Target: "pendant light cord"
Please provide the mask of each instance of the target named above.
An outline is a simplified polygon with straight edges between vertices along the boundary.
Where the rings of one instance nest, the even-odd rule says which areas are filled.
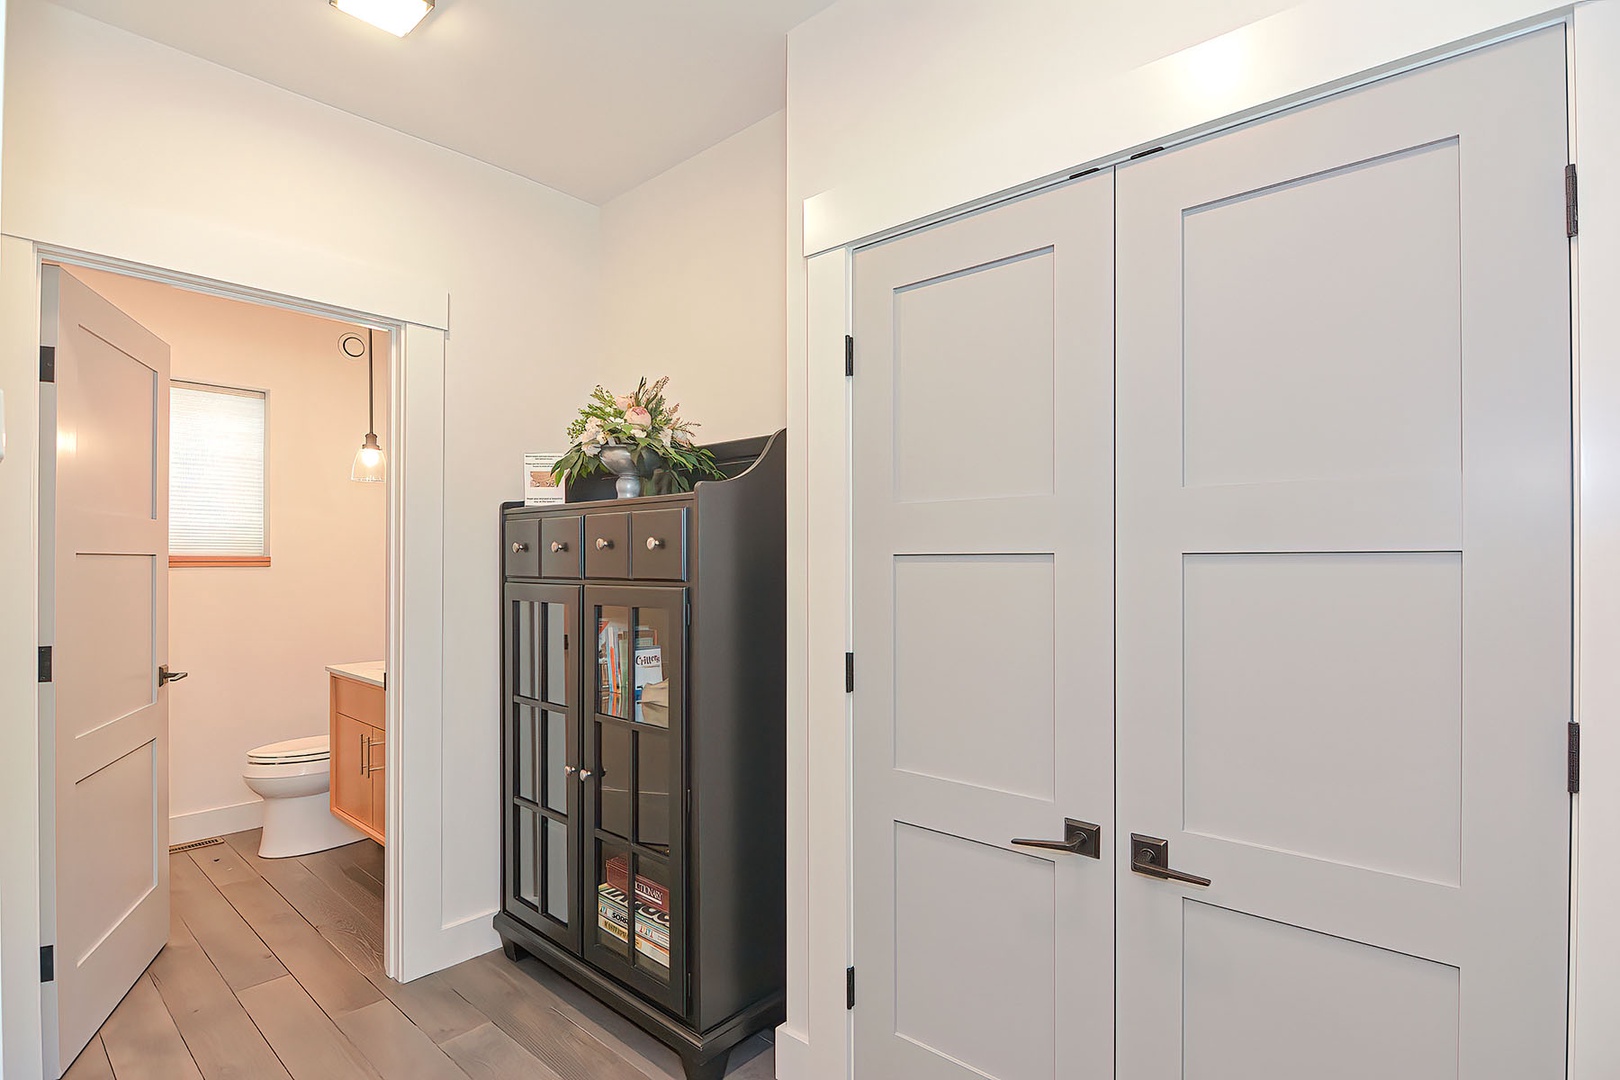
[[[368,434],[375,437],[374,409],[374,344],[373,339],[374,331],[368,327],[367,351],[368,363]]]

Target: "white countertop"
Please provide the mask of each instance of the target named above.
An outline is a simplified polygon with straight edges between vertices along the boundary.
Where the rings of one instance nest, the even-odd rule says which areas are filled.
[[[371,661],[327,666],[325,670],[331,674],[382,688],[385,686],[385,660]]]

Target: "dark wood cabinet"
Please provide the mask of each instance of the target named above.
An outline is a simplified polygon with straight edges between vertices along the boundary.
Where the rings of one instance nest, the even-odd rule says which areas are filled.
[[[494,921],[510,959],[533,954],[679,1052],[691,1080],[721,1077],[730,1047],[785,1017],[785,433],[713,447],[729,479],[700,482],[692,493],[532,507],[503,506],[503,908]]]

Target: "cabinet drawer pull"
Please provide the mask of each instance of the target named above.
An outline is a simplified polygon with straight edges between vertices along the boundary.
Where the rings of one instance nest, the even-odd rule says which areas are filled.
[[[650,551],[654,551],[664,547],[666,542],[661,538],[653,537],[649,537],[646,541],[646,548]]]
[[[595,546],[597,550],[606,550],[613,548],[613,541],[607,538],[599,537],[595,541]]]
[[[552,541],[550,545],[550,551],[555,554],[567,551],[568,546],[566,542],[558,541]]]
[[[523,542],[518,542],[514,541],[511,546],[511,550],[513,554],[519,554],[528,551],[528,544]]]

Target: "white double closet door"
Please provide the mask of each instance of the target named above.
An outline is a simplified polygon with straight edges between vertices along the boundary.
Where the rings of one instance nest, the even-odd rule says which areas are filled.
[[[1569,877],[1565,738],[1571,698],[1571,379],[1569,263],[1562,199],[1567,146],[1564,37],[1554,28],[1484,49],[858,252],[854,262],[855,782],[856,1075],[863,1080],[1122,1078],[1126,1080],[1541,1080],[1564,1075]],[[1017,844],[1025,839],[1070,842],[1073,851]]]

